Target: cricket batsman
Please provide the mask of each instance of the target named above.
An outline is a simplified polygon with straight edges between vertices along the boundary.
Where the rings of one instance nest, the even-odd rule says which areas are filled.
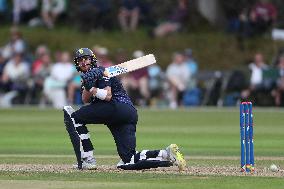
[[[140,152],[136,152],[136,127],[138,119],[137,111],[134,106],[119,80],[115,77],[108,78],[104,76],[104,68],[97,66],[97,61],[96,57],[90,49],[86,48],[80,48],[75,53],[74,61],[77,71],[81,73],[82,83],[82,99],[85,105],[76,111],[70,106],[64,106],[64,122],[72,144],[77,160],[76,168],[89,170],[96,169],[96,160],[94,156],[94,150],[86,124],[102,124],[106,125],[112,134],[116,145],[118,154],[121,159],[117,164],[117,168],[128,170],[137,170],[161,167],[178,166],[179,170],[183,170],[186,166],[186,162],[177,145],[173,143],[163,150],[143,150]]]

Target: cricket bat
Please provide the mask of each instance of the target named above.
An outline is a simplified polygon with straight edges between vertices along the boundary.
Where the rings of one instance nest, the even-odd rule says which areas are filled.
[[[144,56],[125,62],[121,63],[117,65],[111,66],[105,69],[104,74],[105,76],[110,77],[118,76],[118,75],[130,72],[146,67],[155,63],[156,63],[156,60],[154,55],[153,54],[149,54]]]

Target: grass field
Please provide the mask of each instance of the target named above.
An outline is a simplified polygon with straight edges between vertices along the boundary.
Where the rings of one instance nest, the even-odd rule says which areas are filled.
[[[211,108],[183,109],[175,111],[163,110],[139,109],[139,123],[137,129],[137,150],[146,149],[158,149],[166,147],[169,143],[178,143],[188,161],[188,172],[179,172],[175,169],[165,170],[163,169],[131,172],[127,171],[117,171],[114,166],[118,160],[113,139],[106,127],[102,125],[89,125],[99,167],[98,171],[79,171],[70,169],[75,160],[69,139],[64,128],[62,111],[50,109],[26,108],[0,109],[0,188],[6,189],[13,188],[96,188],[187,188],[240,188],[244,186],[252,188],[283,188],[284,182],[284,149],[284,125],[283,109],[254,109],[256,174],[243,176],[238,172],[239,162],[239,117],[238,108]],[[283,169],[276,173],[271,173],[268,167],[273,163]]]

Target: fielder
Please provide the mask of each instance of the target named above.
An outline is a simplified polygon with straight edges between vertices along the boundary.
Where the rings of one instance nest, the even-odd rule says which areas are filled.
[[[138,119],[137,111],[125,91],[121,83],[116,77],[109,78],[103,76],[104,68],[97,66],[97,61],[96,57],[90,49],[86,48],[80,48],[75,53],[74,61],[77,71],[81,72],[82,84],[82,101],[86,104],[76,111],[70,106],[66,106],[63,108],[64,114],[64,122],[76,155],[77,161],[76,167],[79,169],[96,169],[96,160],[94,156],[94,150],[86,124],[102,124],[106,125],[112,134],[117,147],[117,151],[121,159],[117,165],[117,168],[128,170],[137,170],[161,167],[168,167],[174,165],[178,166],[179,170],[183,170],[186,166],[186,162],[179,150],[178,146],[174,144],[169,145],[166,149],[160,150],[143,150],[140,152],[136,152],[136,126]]]

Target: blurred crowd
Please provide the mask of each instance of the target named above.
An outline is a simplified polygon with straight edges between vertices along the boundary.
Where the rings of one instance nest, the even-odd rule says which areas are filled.
[[[228,23],[227,30],[230,32],[235,33],[238,40],[240,49],[244,50],[244,40],[246,39],[265,34],[270,34],[271,30],[280,26],[282,27],[283,21],[278,19],[279,12],[283,11],[272,2],[268,0],[260,0],[258,1],[247,1],[245,5],[243,5],[244,0],[238,4],[231,5],[232,7],[228,9],[226,15],[228,19]]]
[[[217,105],[230,106],[234,106],[241,100],[248,100],[252,101],[257,105],[272,105],[281,106],[284,104],[283,100],[284,82],[284,50],[280,49],[272,64],[266,64],[263,54],[259,52],[254,55],[246,70],[235,70],[226,72],[214,71],[202,71],[198,70],[198,62],[194,59],[192,49],[188,48],[182,51],[174,52],[171,59],[167,67],[164,71],[156,64],[146,68],[138,70],[134,72],[120,76],[121,81],[135,105],[142,106],[151,106],[176,108],[182,106]],[[0,47],[0,106],[7,107],[17,104],[48,106],[50,105],[56,108],[61,108],[67,104],[81,104],[81,79],[74,66],[72,52],[62,51],[57,51],[51,54],[50,50],[45,44],[39,45],[34,52],[27,51],[27,43],[24,39],[20,31],[17,27],[11,27],[10,39],[5,46]],[[143,51],[138,49],[131,53],[131,57],[128,56],[129,52],[124,49],[118,49],[111,53],[112,57],[107,47],[95,45],[91,48],[98,58],[98,66],[107,67],[124,62],[128,60],[140,57],[146,55]]]
[[[21,32],[17,27],[12,27],[10,33],[10,39],[5,45],[0,48],[0,106],[10,107],[14,104],[37,104],[41,106],[51,105],[56,108],[60,108],[67,104],[81,104],[81,79],[74,66],[72,52],[62,51],[57,51],[52,54],[47,46],[43,44],[38,46],[34,52],[30,52],[27,48],[28,45]],[[173,109],[182,104],[183,94],[189,87],[193,89],[196,85],[194,78],[198,68],[197,64],[192,58],[192,50],[186,48],[184,52],[177,52],[173,54],[172,62],[169,65],[165,73],[162,70],[157,64],[128,74],[122,75],[121,79],[124,86],[136,105],[144,106],[149,105],[161,105],[165,106],[170,105]],[[96,45],[91,48],[97,57],[99,66],[107,67],[146,55],[142,50],[137,50],[133,52],[131,57],[126,56],[129,54],[125,49],[118,49],[112,53],[114,58],[110,59],[108,48]]]
[[[55,23],[58,18],[66,13],[67,4],[68,2],[64,0],[40,0],[42,1],[36,0],[12,0],[14,1],[0,0],[0,14],[1,20],[11,21],[15,25],[26,23],[30,26],[46,25],[45,26],[50,29],[53,28]]]
[[[80,0],[76,1],[64,0],[15,0],[11,1],[5,0],[0,0],[0,23],[6,22],[13,23],[13,25],[25,24],[32,27],[44,26],[49,29],[53,29],[60,20],[66,22],[72,21],[73,26],[76,26],[80,31],[87,32],[97,30],[109,30],[115,27],[119,27],[122,31],[127,32],[135,31],[141,22],[145,26],[149,26],[149,34],[152,37],[161,37],[181,30],[188,16],[188,0],[177,0],[173,3],[164,3],[169,4],[159,19],[154,13],[158,11],[153,11],[153,7],[158,6],[160,2],[140,0],[121,0],[117,1],[111,0]]]
[[[49,29],[53,29],[57,23],[61,21],[69,23],[71,20],[72,26],[76,26],[79,30],[87,32],[95,30],[110,30],[115,27],[120,29],[125,32],[135,31],[139,25],[148,26],[149,30],[149,35],[153,37],[160,37],[183,30],[187,27],[192,28],[192,23],[189,24],[189,20],[196,13],[192,10],[198,8],[198,4],[196,1],[186,0],[165,1],[159,0],[79,0],[75,1],[65,0],[0,0],[0,24],[5,23],[13,23],[13,25],[25,24],[32,27],[43,26]],[[228,31],[236,33],[241,42],[244,38],[250,37],[264,33],[273,27],[279,24],[278,19],[280,13],[283,18],[282,10],[276,5],[284,5],[275,0],[254,0],[250,1],[240,0],[234,0],[230,1],[216,1],[216,6],[220,6],[223,18],[222,22],[227,24]]]
[[[232,31],[238,32],[240,36],[245,37],[249,37],[255,35],[261,34],[265,32],[274,25],[277,23],[278,10],[275,5],[271,2],[266,0],[261,0],[263,1],[257,1],[253,3],[249,4],[245,6],[241,6],[238,8],[234,7],[234,11],[229,13],[230,26],[229,30]]]
[[[252,101],[255,105],[262,106],[283,106],[284,104],[284,51],[280,49],[271,62],[267,63],[267,58],[260,52],[255,53],[248,64],[247,69],[243,70],[234,70],[230,72],[225,76],[222,77],[223,87],[219,100],[220,105],[230,106],[235,105],[241,101]]]
[[[0,0],[0,16],[2,20],[11,21],[13,25],[10,32],[10,38],[0,49],[0,107],[7,107],[19,104],[29,105],[50,106],[61,108],[67,104],[82,104],[80,91],[81,79],[73,64],[73,52],[61,51],[52,52],[45,44],[39,44],[33,52],[27,48],[28,43],[17,26],[21,24],[26,24],[32,27],[43,26],[49,29],[53,29],[60,18],[70,14],[70,7],[74,6],[78,7],[72,13],[81,30],[87,32],[93,29],[111,29],[113,22],[108,19],[116,18],[119,26],[123,32],[130,32],[136,30],[140,21],[152,26],[149,32],[149,37],[162,37],[181,30],[188,15],[189,0],[176,0],[176,4],[169,10],[167,15],[156,24],[153,20],[152,1],[132,0],[124,0],[118,1],[118,11],[113,11],[112,0],[81,0],[72,2],[67,0],[14,0],[10,2],[4,0]],[[242,100],[251,101],[257,105],[270,105],[283,106],[284,76],[284,50],[280,48],[272,63],[266,63],[267,59],[261,52],[257,52],[252,58],[246,69],[226,71],[207,71],[198,69],[198,61],[194,57],[193,49],[188,48],[172,53],[172,59],[168,61],[168,66],[163,70],[157,64],[119,77],[135,105],[142,106],[169,107],[173,109],[182,106],[196,106],[205,105],[234,106]],[[267,1],[259,1],[248,7],[242,7],[236,14],[230,15],[229,30],[236,33],[240,39],[264,33],[270,29],[277,20],[277,8],[271,3]],[[140,49],[130,52],[125,49],[117,49],[112,52],[106,47],[95,45],[91,48],[99,60],[99,66],[107,67],[124,62],[128,60],[144,56],[146,52]],[[12,6],[10,10],[8,5]]]

